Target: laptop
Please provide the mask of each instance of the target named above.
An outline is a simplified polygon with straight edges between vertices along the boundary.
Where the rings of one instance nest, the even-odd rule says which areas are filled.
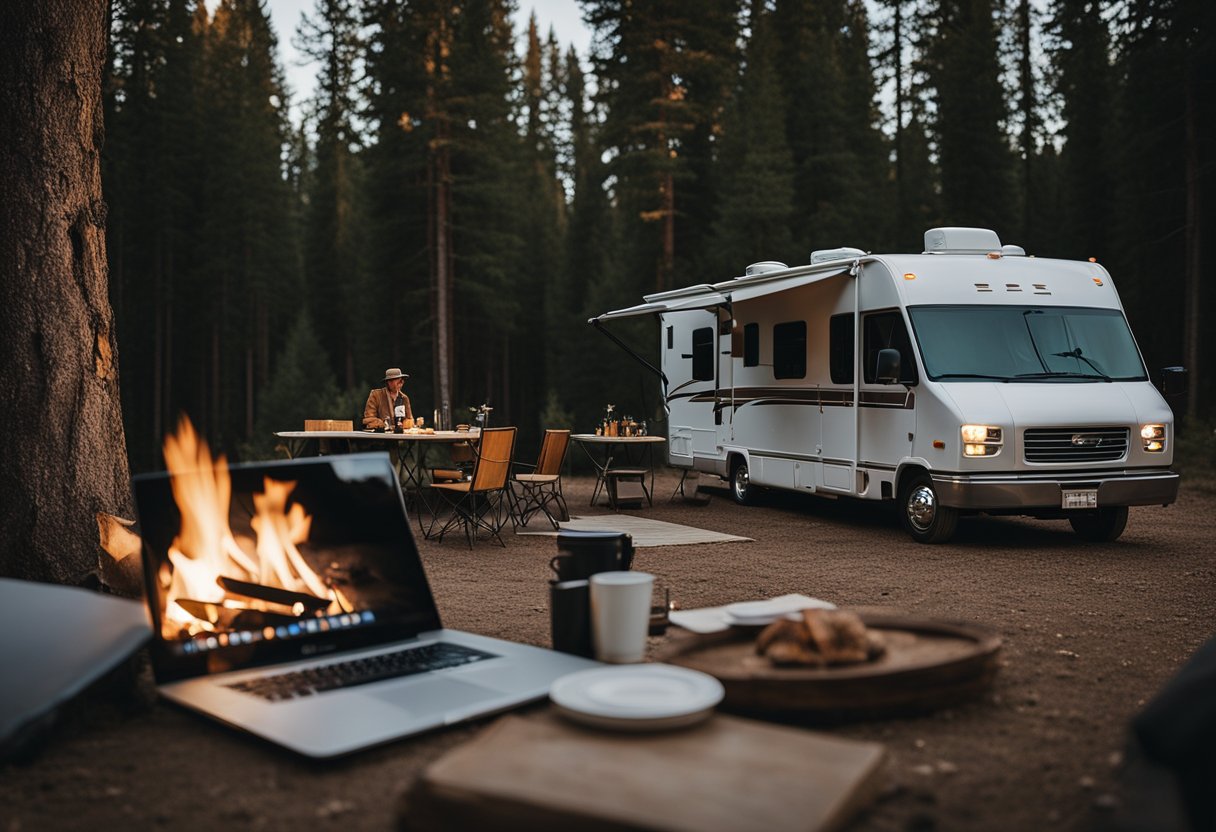
[[[397,478],[386,452],[224,466],[195,472],[138,475],[132,479],[145,547],[144,576],[153,630],[151,653],[158,689],[165,698],[309,757],[331,757],[507,709],[546,696],[552,683],[562,675],[600,665],[587,659],[443,627],[410,526]],[[485,603],[496,607],[505,601],[487,590]]]

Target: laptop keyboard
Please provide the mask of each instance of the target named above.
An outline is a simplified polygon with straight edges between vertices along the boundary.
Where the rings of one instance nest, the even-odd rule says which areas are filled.
[[[370,657],[293,672],[256,678],[227,685],[231,689],[257,696],[272,702],[286,701],[327,691],[469,664],[497,657],[493,654],[451,643],[435,643]]]

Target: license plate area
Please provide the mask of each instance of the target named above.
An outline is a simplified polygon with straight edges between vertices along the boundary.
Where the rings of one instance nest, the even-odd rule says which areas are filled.
[[[1097,488],[1090,489],[1067,489],[1062,491],[1062,509],[1090,509],[1098,507]]]

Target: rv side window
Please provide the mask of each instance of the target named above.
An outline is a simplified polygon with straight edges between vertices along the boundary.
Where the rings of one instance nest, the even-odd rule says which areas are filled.
[[[674,343],[674,327],[669,325],[666,329],[666,348],[669,350],[673,349]]]
[[[773,369],[775,379],[794,378],[806,378],[806,368],[807,330],[805,320],[775,324],[773,331]]]
[[[743,365],[747,367],[759,366],[760,339],[759,323],[749,323],[744,326],[743,331]]]
[[[902,317],[898,311],[891,311],[864,316],[863,320],[864,350],[863,378],[866,383],[874,383],[876,379],[877,359],[879,350],[887,348],[897,349],[900,353],[900,383],[914,385],[918,380],[914,355],[908,333]]]
[[[829,354],[830,376],[833,384],[853,384],[854,342],[853,313],[834,315],[830,320],[830,343]]]
[[[715,336],[713,327],[706,327],[693,330],[692,335],[692,379],[705,381],[714,379],[714,344]]]

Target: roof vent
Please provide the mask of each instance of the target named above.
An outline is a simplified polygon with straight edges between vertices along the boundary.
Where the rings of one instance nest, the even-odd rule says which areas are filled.
[[[864,256],[865,252],[859,249],[850,247],[842,247],[828,250],[817,250],[812,252],[810,259],[811,264],[816,264],[830,261],[854,258]]]
[[[989,229],[956,227],[944,227],[927,230],[924,235],[925,254],[985,254],[1003,249],[995,231]]]
[[[745,276],[751,276],[776,271],[784,270],[788,268],[787,264],[779,261],[761,261],[747,266],[745,272]]]
[[[1027,256],[1024,248],[1020,246],[1011,244],[1002,245],[1000,250],[1003,256]]]

